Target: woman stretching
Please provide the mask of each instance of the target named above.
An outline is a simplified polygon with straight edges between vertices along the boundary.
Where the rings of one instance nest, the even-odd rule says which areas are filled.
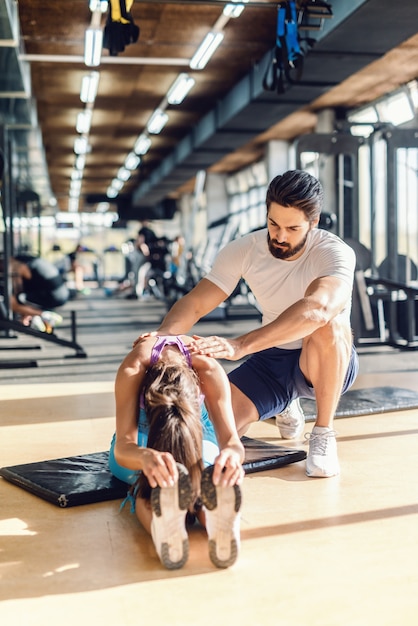
[[[168,569],[182,568],[188,557],[189,546],[186,528],[186,513],[194,513],[206,528],[209,539],[209,555],[216,567],[228,567],[235,562],[239,549],[239,512],[241,501],[240,485],[244,476],[243,466],[244,449],[236,430],[230,397],[230,387],[225,371],[215,359],[201,355],[190,355],[187,345],[192,339],[186,336],[158,336],[154,334],[142,338],[124,359],[117,373],[115,388],[116,410],[116,431],[110,448],[109,467],[114,476],[132,485],[130,492],[138,519],[151,535],[159,558]]]

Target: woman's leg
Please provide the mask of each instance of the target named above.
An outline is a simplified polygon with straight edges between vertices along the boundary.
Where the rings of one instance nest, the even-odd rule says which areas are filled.
[[[137,517],[141,524],[148,533],[151,534],[152,508],[151,507],[150,501],[142,498],[138,497],[135,502],[135,512]]]

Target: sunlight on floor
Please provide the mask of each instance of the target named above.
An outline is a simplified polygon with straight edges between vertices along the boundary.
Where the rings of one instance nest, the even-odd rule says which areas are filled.
[[[32,536],[37,534],[36,532],[28,530],[27,524],[21,520],[17,518],[8,518],[10,519],[0,520],[0,536],[20,536],[27,535]]]

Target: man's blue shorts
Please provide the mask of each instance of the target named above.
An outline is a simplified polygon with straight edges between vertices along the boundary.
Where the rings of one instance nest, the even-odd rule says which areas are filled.
[[[315,393],[313,388],[306,380],[299,366],[299,360],[302,349],[288,350],[277,348],[271,348],[251,355],[244,363],[228,374],[229,380],[237,387],[253,402],[257,409],[261,420],[265,420],[282,412],[290,403],[294,399],[298,397],[315,398]],[[358,356],[354,345],[344,383],[342,393],[346,392],[353,383],[358,373]]]

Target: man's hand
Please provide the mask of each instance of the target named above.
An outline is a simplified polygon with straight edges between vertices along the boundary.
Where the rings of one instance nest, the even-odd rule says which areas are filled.
[[[139,343],[145,339],[148,339],[146,338],[157,336],[157,331],[152,331],[154,332],[149,332],[141,334],[133,343],[132,348],[133,348]]]
[[[228,339],[217,336],[201,337],[193,334],[193,341],[187,346],[192,354],[200,354],[218,359],[223,359],[235,361],[245,356],[244,352],[240,345],[240,342],[236,339]]]

